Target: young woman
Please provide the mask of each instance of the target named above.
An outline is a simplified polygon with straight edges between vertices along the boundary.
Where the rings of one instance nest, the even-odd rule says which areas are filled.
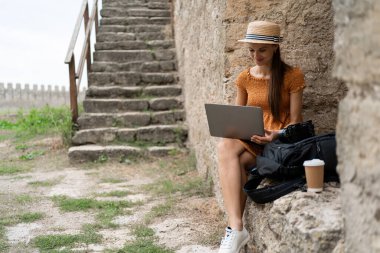
[[[218,146],[218,166],[223,198],[228,217],[228,225],[225,236],[222,241],[219,253],[237,253],[249,240],[249,235],[243,224],[243,215],[247,198],[242,189],[248,178],[247,170],[255,166],[256,162],[256,155],[261,153],[263,146],[277,138],[282,128],[302,121],[302,98],[304,86],[304,77],[300,69],[292,67],[284,63],[281,59],[279,44],[282,39],[280,35],[280,26],[274,23],[265,21],[257,21],[249,23],[245,39],[239,41],[244,42],[248,49],[250,57],[256,64],[240,73],[236,81],[237,90],[236,105],[259,106],[263,109],[265,136],[252,135],[251,141],[245,141],[234,139],[222,139]]]

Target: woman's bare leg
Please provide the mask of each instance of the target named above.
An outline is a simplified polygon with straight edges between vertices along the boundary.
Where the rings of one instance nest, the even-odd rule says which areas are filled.
[[[248,174],[247,170],[256,165],[256,160],[255,156],[250,153],[247,151],[246,151],[240,155],[240,162],[242,178],[242,180],[241,184],[243,188],[244,186],[248,180]],[[244,191],[243,193],[242,191],[241,198],[241,212],[242,210],[241,216],[243,217],[244,212],[246,203],[247,196]]]
[[[242,171],[240,161],[240,156],[245,153],[245,149],[241,142],[237,140],[231,139],[223,139],[218,146],[218,160],[219,174],[222,191],[223,198],[225,207],[228,215],[228,222],[230,227],[234,229],[241,230],[243,229],[242,216],[243,212],[241,203],[244,198],[244,194],[242,190],[243,185],[242,184],[245,180]],[[242,157],[245,161],[246,156]]]

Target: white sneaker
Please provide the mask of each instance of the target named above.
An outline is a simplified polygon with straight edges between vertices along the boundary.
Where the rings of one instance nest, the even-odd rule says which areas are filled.
[[[219,251],[219,253],[239,253],[240,249],[249,242],[249,234],[248,232],[244,227],[242,231],[234,230],[229,227],[227,227],[225,237],[222,239],[221,244]]]

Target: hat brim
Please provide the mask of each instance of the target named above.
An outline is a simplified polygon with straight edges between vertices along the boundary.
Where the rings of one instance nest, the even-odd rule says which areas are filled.
[[[267,44],[280,44],[280,42],[269,41],[263,40],[246,39],[245,39],[241,39],[243,40],[238,40],[239,42],[252,43]]]

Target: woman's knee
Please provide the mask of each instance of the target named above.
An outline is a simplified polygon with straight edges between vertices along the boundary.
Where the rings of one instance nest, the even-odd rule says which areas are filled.
[[[247,170],[255,166],[256,162],[256,157],[252,154],[247,151],[246,151],[242,153],[239,158],[239,161],[241,168]]]
[[[232,139],[223,139],[218,143],[217,147],[217,151],[219,156],[236,155],[234,156],[238,155],[240,149],[242,149],[239,146],[238,140]]]

